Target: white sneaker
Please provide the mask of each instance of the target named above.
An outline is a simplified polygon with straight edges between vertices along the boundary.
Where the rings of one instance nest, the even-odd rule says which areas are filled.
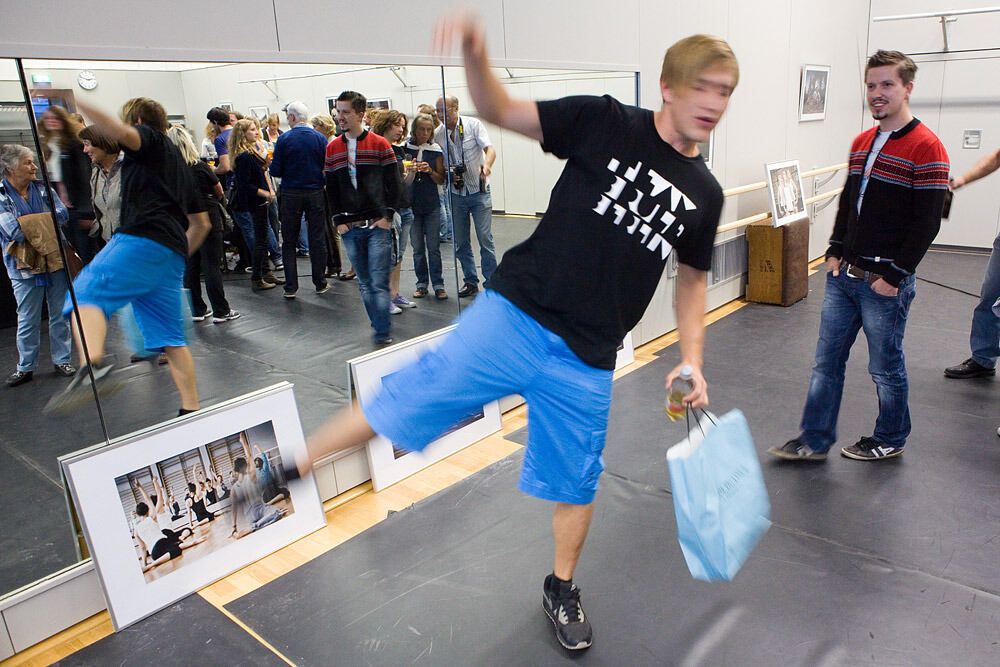
[[[390,314],[394,315],[399,314],[403,312],[402,309],[390,301],[389,312]]]

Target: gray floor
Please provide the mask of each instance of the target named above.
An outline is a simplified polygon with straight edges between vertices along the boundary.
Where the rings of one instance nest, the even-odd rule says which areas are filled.
[[[595,646],[582,655],[570,656],[557,646],[539,604],[541,582],[551,563],[550,505],[516,492],[521,452],[379,524],[336,549],[229,605],[227,609],[298,664],[430,664],[773,665],[994,665],[1000,663],[1000,481],[1000,447],[995,380],[947,381],[941,368],[966,358],[973,297],[922,280],[910,317],[905,341],[914,429],[903,457],[871,465],[833,456],[823,464],[791,465],[764,457],[766,447],[794,436],[808,381],[822,295],[823,274],[815,274],[809,297],[789,308],[751,304],[708,327],[705,359],[714,410],[742,409],[750,422],[772,503],[774,524],[733,582],[709,584],[690,579],[678,546],[664,451],[684,436],[684,427],[664,418],[662,377],[679,359],[676,347],[667,348],[658,360],[616,381],[603,476],[592,530],[576,578],[595,631]],[[876,408],[863,339],[853,348],[840,422],[841,445],[870,433]],[[921,276],[977,293],[986,256],[931,253],[921,266]],[[118,655],[137,639],[118,635],[87,649],[93,661]],[[147,651],[151,645],[171,646],[156,637],[165,620],[158,614],[137,625]],[[226,654],[206,647],[201,657],[223,660]]]
[[[196,363],[199,396],[203,405],[214,404],[284,380],[293,382],[303,428],[310,433],[337,408],[345,404],[348,394],[346,360],[374,350],[369,323],[358,293],[357,282],[331,281],[332,291],[319,296],[312,293],[308,260],[299,258],[300,292],[294,302],[282,299],[280,289],[251,293],[248,274],[226,276],[226,293],[232,307],[244,313],[242,318],[219,326],[207,321],[194,326],[189,345]],[[0,423],[6,425],[0,435],[4,463],[0,468],[0,503],[7,509],[0,517],[0,595],[77,562],[76,552],[56,458],[104,440],[97,412],[92,406],[65,417],[37,418],[46,402],[69,381],[52,374],[48,352],[47,327],[43,326],[38,373],[32,382],[13,389],[0,385]],[[102,403],[111,438],[175,417],[180,402],[167,369],[142,363],[126,368],[126,389]],[[393,335],[398,342],[446,326],[458,315],[458,303],[451,243],[441,245],[446,287],[452,298],[440,302],[427,297],[392,319]],[[495,216],[494,225],[495,244],[501,252],[526,238],[538,222],[532,218]],[[0,330],[0,354],[12,372],[17,362],[15,328]],[[129,353],[113,323],[109,338],[109,353],[128,364]],[[402,294],[411,295],[416,283],[409,249],[400,280]],[[478,266],[478,243],[472,240]]]

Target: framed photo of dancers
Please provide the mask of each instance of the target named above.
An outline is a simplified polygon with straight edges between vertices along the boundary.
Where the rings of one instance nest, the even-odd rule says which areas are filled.
[[[313,477],[286,476],[285,470],[293,468],[296,454],[306,447],[291,384],[282,383],[61,458],[60,463],[117,631],[324,526],[325,520]]]
[[[431,443],[421,452],[408,452],[382,436],[376,436],[367,445],[368,462],[374,491],[377,492],[399,481],[497,431],[501,428],[499,401],[494,401],[472,409],[439,438]],[[454,327],[453,325],[378,351],[347,361],[352,397],[362,401],[374,395],[381,389],[382,379],[415,361],[426,352],[441,344]]]
[[[778,227],[807,217],[798,160],[766,164],[767,180],[771,203],[773,226]]]
[[[831,67],[819,65],[803,65],[801,69],[799,111],[799,121],[816,121],[825,119]]]

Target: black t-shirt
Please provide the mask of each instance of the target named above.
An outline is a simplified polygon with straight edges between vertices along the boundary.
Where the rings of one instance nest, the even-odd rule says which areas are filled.
[[[208,213],[214,229],[221,229],[222,222],[218,207],[215,203],[215,186],[221,182],[211,167],[204,162],[200,160],[191,166],[193,180],[200,204]]]
[[[396,145],[391,145],[397,160],[397,168],[399,175],[401,186],[399,189],[399,199],[395,208],[400,209],[410,208],[411,204],[409,190],[404,184],[404,170],[403,163],[404,159],[409,159],[403,147]]]
[[[163,133],[143,125],[135,125],[141,137],[141,147],[134,151],[123,147],[124,155],[121,171],[121,226],[117,232],[150,239],[187,257],[187,214],[205,211],[195,191],[190,170],[178,150]]]
[[[653,295],[671,251],[676,248],[679,261],[702,271],[710,268],[715,234],[723,203],[722,189],[699,157],[687,158],[661,139],[655,127],[652,111],[624,105],[611,97],[578,96],[537,103],[543,134],[542,149],[568,161],[552,192],[547,211],[530,238],[506,252],[489,285],[547,328],[560,336],[584,362],[596,367],[613,370],[619,343],[641,318]]]

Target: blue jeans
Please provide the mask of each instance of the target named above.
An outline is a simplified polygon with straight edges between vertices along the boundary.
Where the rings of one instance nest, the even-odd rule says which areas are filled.
[[[411,231],[414,220],[414,214],[412,208],[402,208],[397,211],[400,217],[400,226],[398,240],[398,245],[395,264],[398,265],[402,263],[407,246],[411,241]]]
[[[390,331],[390,309],[389,284],[390,260],[392,239],[390,230],[376,227],[350,229],[341,235],[342,242],[355,272],[362,299],[375,333],[376,340],[388,338]]]
[[[989,259],[981,289],[981,299],[974,311],[970,337],[970,345],[973,359],[984,367],[995,368],[1000,352],[1000,318],[993,310],[993,306],[1000,297],[1000,235],[994,240],[993,249]]]
[[[877,389],[879,412],[873,435],[875,439],[887,444],[903,447],[911,428],[908,406],[908,386],[902,343],[909,308],[915,295],[914,276],[910,276],[901,281],[896,297],[888,297],[877,294],[865,280],[850,277],[842,271],[837,277],[827,272],[825,294],[822,306],[820,329],[813,369],[802,419],[800,440],[816,452],[827,452],[836,440],[836,427],[843,390],[846,362],[859,330],[863,328],[868,344],[870,361],[868,368]]]
[[[436,208],[426,213],[414,212],[414,221],[411,230],[411,241],[413,249],[414,268],[416,276],[416,287],[426,289],[430,283],[436,289],[443,288],[442,265],[439,231],[440,225],[440,209]]]
[[[492,201],[488,186],[485,191],[467,195],[451,194],[454,230],[455,256],[462,266],[465,284],[478,285],[478,280],[475,261],[472,250],[470,234],[470,215],[475,226],[476,235],[480,246],[483,281],[486,285],[497,265],[491,226],[492,218]]]
[[[439,188],[440,219],[440,241],[451,240],[453,228],[449,214],[448,193],[444,188]]]
[[[18,371],[28,372],[36,370],[40,343],[40,332],[43,296],[48,305],[49,317],[49,344],[53,364],[69,363],[71,359],[72,338],[68,320],[62,313],[68,286],[68,279],[65,269],[48,274],[51,284],[44,286],[37,285],[34,277],[27,279],[10,278],[17,305],[17,331],[16,342],[19,355]]]
[[[254,222],[250,211],[236,211],[232,211],[234,222],[238,225],[250,252],[254,253],[255,245]],[[266,212],[264,218],[267,229],[267,243],[265,251],[265,259],[268,257],[275,259],[281,257],[280,248],[273,230],[267,221]],[[248,263],[252,264],[252,259]]]

